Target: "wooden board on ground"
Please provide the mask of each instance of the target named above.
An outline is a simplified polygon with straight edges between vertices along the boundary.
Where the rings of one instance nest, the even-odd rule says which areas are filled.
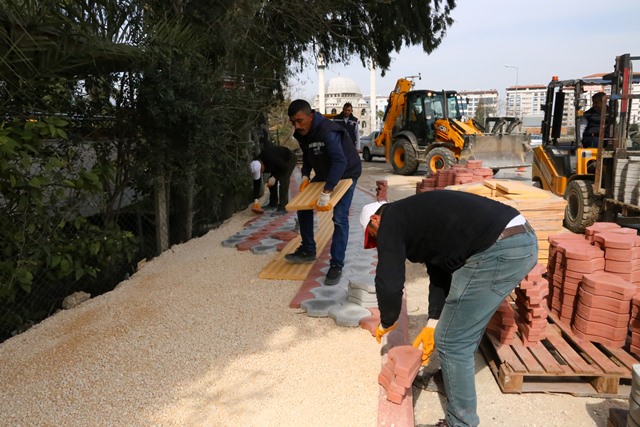
[[[308,275],[314,264],[313,262],[302,264],[294,264],[290,263],[285,260],[285,255],[294,252],[301,243],[301,237],[299,236],[290,241],[262,271],[258,276],[263,279],[284,280],[304,280]],[[333,232],[332,211],[316,212],[317,227],[314,234],[316,243],[316,254],[321,254],[327,243],[331,238]]]
[[[318,197],[324,188],[325,182],[311,182],[304,190],[292,198],[286,206],[286,211],[309,210],[313,209]],[[341,179],[332,191],[330,202],[332,206],[335,206],[352,184],[352,179]]]
[[[630,391],[633,365],[640,360],[623,348],[611,348],[579,339],[571,332],[571,328],[552,315],[548,316],[547,338],[532,347],[523,347],[518,332],[513,345],[503,345],[490,333],[485,334],[480,347],[499,386],[504,393],[525,393],[532,392],[555,393],[564,393],[585,397],[610,397],[623,398],[628,397]]]

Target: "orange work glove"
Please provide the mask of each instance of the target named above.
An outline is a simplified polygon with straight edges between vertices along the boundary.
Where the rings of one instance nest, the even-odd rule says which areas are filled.
[[[424,366],[428,365],[430,357],[435,347],[434,335],[435,329],[426,325],[418,335],[414,341],[412,345],[416,348],[422,347],[423,354],[422,355],[422,365]]]
[[[253,204],[251,208],[251,211],[257,214],[263,214],[264,212],[261,207],[259,200],[255,199]]]
[[[299,190],[301,192],[308,186],[310,181],[308,176],[303,176],[302,179]]]
[[[397,322],[396,322],[391,326],[385,329],[380,323],[377,327],[375,333],[375,337],[377,342],[380,343],[383,336],[390,331],[396,328],[397,326]]]

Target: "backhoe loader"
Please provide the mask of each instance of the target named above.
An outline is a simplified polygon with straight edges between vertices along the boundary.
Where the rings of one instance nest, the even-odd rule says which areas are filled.
[[[565,227],[574,232],[580,233],[597,221],[615,221],[619,223],[634,226],[640,225],[640,150],[632,146],[629,136],[631,106],[640,96],[632,94],[631,85],[640,81],[632,72],[632,61],[640,58],[626,54],[617,56],[613,72],[598,79],[579,79],[559,81],[555,76],[548,85],[541,128],[542,144],[533,150],[532,179],[535,185],[565,198],[567,202],[564,221]],[[610,95],[604,96],[600,124],[597,147],[582,148],[580,129],[580,120],[586,100],[586,89],[590,85],[610,86]],[[562,120],[566,117],[565,106],[572,97],[575,120],[563,129]]]
[[[459,161],[472,160],[482,160],[484,166],[491,168],[496,172],[502,168],[516,168],[530,165],[525,162],[525,154],[531,150],[528,142],[530,135],[522,133],[512,133],[520,121],[515,118],[501,118],[493,123],[491,132],[486,132],[485,127],[471,119],[463,121],[463,109],[461,97],[456,91],[413,90],[415,75],[398,79],[394,90],[390,94],[383,121],[383,128],[375,141],[376,145],[385,147],[387,163],[391,163],[394,173],[405,175],[413,175],[417,170],[420,163],[425,163],[428,175],[451,166]]]

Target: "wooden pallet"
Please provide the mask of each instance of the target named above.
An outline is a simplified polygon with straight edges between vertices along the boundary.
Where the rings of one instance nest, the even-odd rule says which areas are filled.
[[[553,393],[567,393],[575,396],[588,397],[605,397],[628,398],[631,389],[632,365],[640,363],[639,359],[624,349],[612,348],[579,339],[573,334],[570,327],[561,322],[551,313],[548,317],[547,338],[534,347],[524,347],[517,332],[513,345],[504,345],[487,332],[484,336],[480,347],[497,382],[504,393],[526,393],[530,392]]]

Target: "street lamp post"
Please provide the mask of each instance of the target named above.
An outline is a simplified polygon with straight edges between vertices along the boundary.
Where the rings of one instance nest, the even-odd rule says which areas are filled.
[[[510,65],[506,64],[503,65],[508,68],[512,68],[516,70],[516,80],[514,94],[514,115],[515,113],[516,117],[519,116],[519,110],[517,102],[518,102],[517,94],[518,90],[518,74],[519,70],[517,66]]]

